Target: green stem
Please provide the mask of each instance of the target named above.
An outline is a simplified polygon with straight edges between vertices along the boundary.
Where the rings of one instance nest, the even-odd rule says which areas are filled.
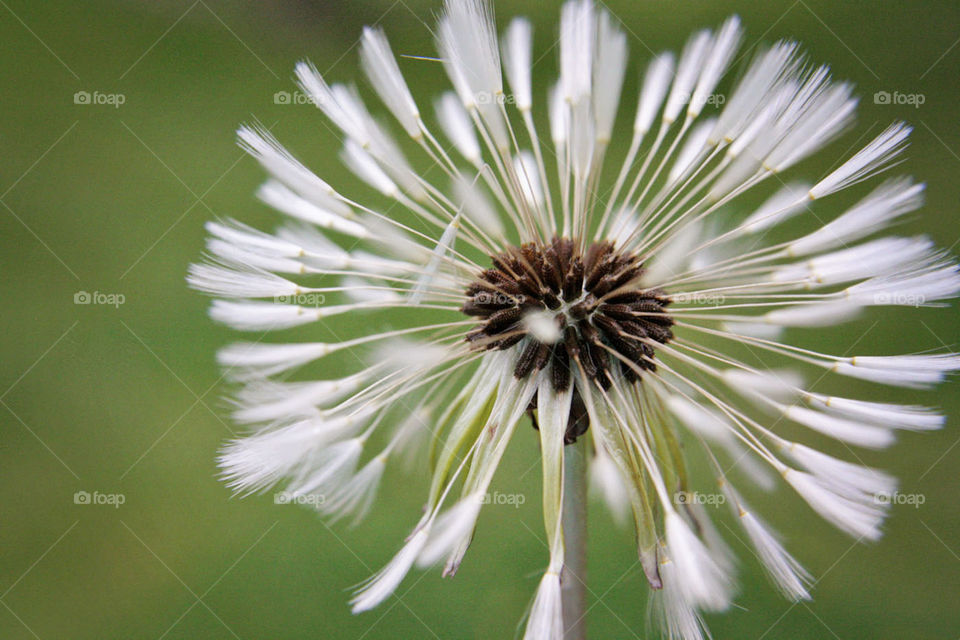
[[[564,542],[564,555],[565,561],[561,576],[561,587],[564,628],[564,640],[586,640],[586,591],[587,549],[587,506],[586,499],[587,437],[580,437],[576,443],[564,447],[564,477],[562,523]]]

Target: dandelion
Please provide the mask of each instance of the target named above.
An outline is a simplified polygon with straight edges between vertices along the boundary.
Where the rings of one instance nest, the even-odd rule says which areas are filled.
[[[614,17],[585,0],[564,3],[559,24],[559,77],[543,98],[532,89],[532,25],[518,17],[499,35],[487,0],[447,0],[435,32],[440,62],[454,89],[433,100],[431,116],[410,90],[383,30],[366,28],[360,43],[360,61],[370,83],[395,125],[374,117],[355,86],[328,83],[312,65],[300,63],[295,73],[303,90],[342,135],[342,161],[370,189],[355,197],[315,175],[261,126],[241,127],[239,143],[270,174],[258,197],[287,217],[273,234],[233,221],[209,222],[208,261],[191,267],[189,284],[216,297],[211,317],[241,331],[294,330],[299,337],[320,326],[392,327],[386,331],[326,342],[254,340],[225,347],[218,358],[237,387],[234,418],[255,431],[226,445],[219,460],[227,481],[239,493],[261,492],[280,483],[331,519],[360,518],[372,507],[386,464],[399,459],[418,465],[417,451],[430,448],[430,483],[423,512],[392,561],[358,588],[350,603],[357,613],[387,600],[413,567],[440,565],[453,576],[465,557],[498,466],[510,441],[536,455],[527,422],[537,429],[543,481],[542,510],[549,558],[526,618],[527,639],[581,635],[585,478],[618,519],[634,527],[640,563],[652,590],[652,614],[669,638],[706,638],[701,613],[726,610],[734,595],[733,557],[698,501],[694,476],[713,476],[717,485],[700,487],[728,504],[778,591],[791,600],[809,600],[810,575],[734,486],[740,482],[767,490],[786,483],[826,521],[858,539],[877,540],[895,481],[889,474],[821,452],[799,441],[816,432],[854,448],[881,449],[892,445],[899,430],[936,430],[944,420],[934,409],[846,398],[843,379],[912,388],[931,388],[960,367],[960,355],[949,353],[832,355],[797,346],[815,329],[839,326],[875,307],[935,306],[960,293],[958,267],[928,237],[874,237],[923,204],[923,186],[905,177],[878,179],[901,160],[911,128],[896,122],[818,181],[806,182],[790,170],[850,127],[857,102],[850,84],[834,80],[786,40],[762,48],[728,81],[742,35],[738,18],[694,34],[680,52],[656,54],[642,72],[638,98],[623,93],[629,41]],[[612,170],[608,159],[619,118],[632,120],[630,140]],[[833,196],[855,186],[866,194],[840,214]],[[823,376],[839,395],[810,389]]]

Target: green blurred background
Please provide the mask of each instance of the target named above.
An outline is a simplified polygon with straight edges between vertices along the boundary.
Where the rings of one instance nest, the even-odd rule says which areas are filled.
[[[0,391],[0,638],[511,638],[546,562],[539,517],[535,438],[516,438],[496,482],[497,489],[530,497],[522,507],[492,506],[484,511],[473,547],[455,580],[413,571],[390,602],[357,618],[347,610],[348,589],[389,559],[418,516],[427,478],[391,470],[371,518],[358,527],[326,526],[307,510],[273,503],[269,496],[238,500],[216,479],[215,454],[230,433],[213,351],[237,335],[208,321],[205,298],[185,288],[185,269],[203,251],[203,223],[219,214],[269,228],[278,218],[252,197],[263,175],[234,145],[238,123],[261,120],[333,184],[350,179],[336,161],[336,141],[313,106],[275,102],[276,91],[293,92],[292,65],[307,57],[337,82],[359,77],[355,44],[363,23],[383,23],[398,54],[433,55],[429,31],[440,3],[409,0],[375,2],[66,1],[2,0],[0,9],[0,266],[2,372]],[[717,638],[957,638],[960,633],[960,518],[957,486],[959,401],[953,384],[932,395],[874,390],[874,398],[938,403],[955,416],[942,433],[904,435],[894,452],[863,457],[901,476],[904,492],[924,495],[923,506],[896,505],[882,542],[858,547],[815,517],[787,490],[754,499],[818,580],[813,603],[791,606],[774,594],[747,550],[731,539],[742,561],[741,608],[708,619]],[[678,50],[691,30],[740,12],[747,28],[746,44],[798,37],[816,62],[831,62],[837,76],[855,81],[862,99],[857,129],[802,166],[806,176],[822,176],[847,149],[900,117],[917,126],[905,169],[928,183],[928,204],[903,232],[927,231],[945,248],[958,242],[960,7],[954,2],[832,2],[828,0],[643,2],[624,0],[607,4],[632,32],[627,108],[633,109],[638,63],[663,48]],[[590,637],[645,638],[646,589],[629,532],[616,529],[601,508],[590,515]],[[833,332],[804,334],[814,348],[844,352],[861,336],[856,352],[889,353],[957,345],[958,315],[950,308],[876,315]],[[539,54],[552,42],[559,3],[497,2],[499,26],[518,13],[535,19]],[[435,63],[404,59],[402,66],[425,110],[445,81]],[[876,91],[925,95],[923,106],[874,104]],[[79,291],[124,295],[121,306],[73,304]],[[123,494],[122,506],[75,504],[75,493]],[[123,105],[74,103],[77,91],[123,96]],[[553,51],[538,66],[538,96],[555,71]]]

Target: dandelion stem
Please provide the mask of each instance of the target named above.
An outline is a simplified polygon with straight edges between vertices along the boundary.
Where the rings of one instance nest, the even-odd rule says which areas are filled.
[[[561,583],[562,605],[565,640],[586,640],[586,591],[587,545],[586,463],[586,448],[588,438],[579,438],[577,442],[564,447],[564,477],[562,522],[564,541],[564,554],[565,562],[562,573]]]

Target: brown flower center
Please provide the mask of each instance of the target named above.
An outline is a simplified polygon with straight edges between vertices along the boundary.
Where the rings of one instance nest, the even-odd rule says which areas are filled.
[[[514,368],[515,378],[524,378],[552,363],[552,382],[556,391],[564,391],[570,387],[572,371],[580,371],[583,377],[608,389],[617,374],[631,383],[639,380],[639,370],[654,370],[654,344],[666,344],[672,337],[672,318],[665,312],[670,300],[662,289],[645,289],[638,283],[645,269],[637,256],[618,252],[610,242],[593,243],[581,256],[575,241],[558,237],[547,244],[528,243],[491,257],[493,268],[485,269],[466,291],[467,300],[461,309],[465,314],[479,318],[481,325],[467,334],[466,340],[477,350],[504,350],[517,346],[521,349]],[[553,315],[560,338],[552,343],[542,342],[530,330],[525,320],[530,313]],[[572,416],[566,439],[571,442],[586,430],[585,416]],[[582,400],[575,391],[574,408],[583,406]]]

